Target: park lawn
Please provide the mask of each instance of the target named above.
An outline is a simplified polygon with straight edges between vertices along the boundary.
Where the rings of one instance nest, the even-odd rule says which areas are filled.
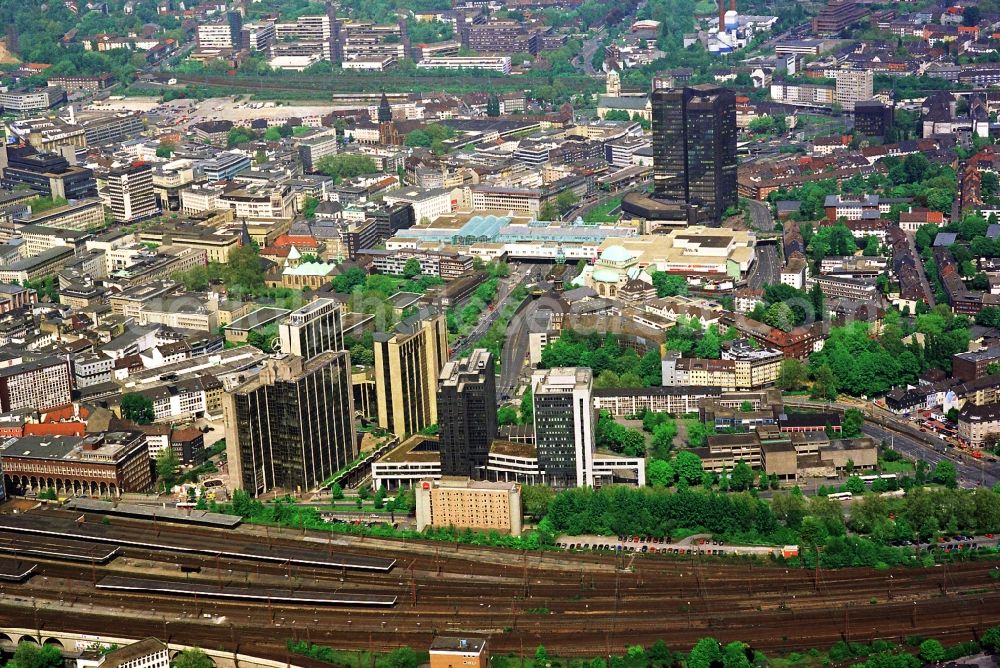
[[[603,204],[592,209],[584,216],[584,222],[591,223],[597,223],[617,220],[617,218],[610,213],[621,206],[622,196],[617,196],[610,199]]]
[[[879,471],[886,473],[913,473],[915,469],[913,463],[907,460],[902,460],[891,462],[879,459]]]

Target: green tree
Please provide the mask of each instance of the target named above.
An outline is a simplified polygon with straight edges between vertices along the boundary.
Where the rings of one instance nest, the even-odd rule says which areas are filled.
[[[813,374],[813,383],[811,391],[811,397],[815,399],[827,399],[831,400],[835,399],[838,393],[836,379],[831,368],[827,365],[821,365]]]
[[[191,647],[179,652],[171,662],[171,668],[214,668],[214,663],[204,651],[196,647]]]
[[[853,494],[863,494],[865,490],[864,482],[857,475],[853,475],[848,478],[845,486],[847,491]]]
[[[807,368],[801,361],[795,358],[785,358],[780,364],[778,376],[776,380],[777,387],[783,390],[795,390],[799,389],[803,386],[807,376]]]
[[[338,483],[333,483],[330,488],[331,498],[334,500],[340,500],[344,498],[344,494],[342,486]]]
[[[713,638],[708,637],[699,640],[691,650],[688,656],[686,664],[688,668],[710,668],[721,663],[722,659],[722,652],[719,642]]]
[[[684,276],[671,274],[666,272],[654,271],[651,276],[658,297],[680,296],[684,296],[688,294],[688,286]]]
[[[408,279],[411,279],[421,274],[421,266],[419,261],[416,257],[411,257],[405,262],[403,270],[403,276]]]
[[[731,489],[735,491],[745,491],[752,488],[754,476],[752,469],[743,461],[739,461],[733,468],[729,478]]]
[[[669,487],[675,482],[675,474],[673,468],[669,462],[662,459],[650,458],[646,464],[646,474],[647,484],[657,487]]]
[[[154,406],[152,401],[143,395],[135,393],[125,393],[120,400],[120,407],[123,418],[133,421],[137,424],[144,425],[152,423],[155,418]]]
[[[852,408],[845,411],[842,423],[842,436],[849,438],[853,438],[861,436],[861,429],[864,423],[864,418],[863,413],[858,409]]]
[[[933,639],[928,639],[919,644],[919,653],[921,658],[930,663],[939,663],[945,659],[945,651],[940,641]]]
[[[533,423],[533,397],[531,389],[527,388],[522,396],[520,406],[520,420],[522,424],[529,424]]]
[[[663,639],[657,639],[651,646],[648,653],[648,657],[654,665],[663,666],[669,666],[673,661],[673,655]]]
[[[239,127],[234,127],[229,132],[227,139],[227,145],[231,148],[235,146],[249,142],[257,138],[251,129]]]
[[[230,251],[226,271],[226,283],[230,291],[239,294],[252,294],[264,286],[264,273],[261,265],[259,252],[255,245],[251,244],[234,248]]]
[[[818,282],[813,284],[813,285],[809,292],[809,299],[813,309],[815,320],[824,320],[825,316],[825,298],[819,283]]]
[[[157,480],[161,482],[164,490],[167,491],[174,485],[177,467],[180,465],[180,460],[173,448],[168,446],[161,449],[156,458],[156,468]]]
[[[544,516],[548,514],[550,505],[555,495],[554,490],[547,485],[523,485],[521,489],[522,497],[522,503],[525,514],[536,522],[541,520]]]
[[[513,425],[518,423],[518,414],[516,409],[511,406],[501,406],[497,411],[497,421],[499,425]]]
[[[63,668],[64,661],[60,651],[55,645],[47,644],[41,647],[34,643],[20,642],[17,647],[13,656],[5,665],[9,668]]]
[[[574,191],[566,189],[558,194],[555,199],[555,206],[560,213],[565,213],[579,202],[579,198]]]
[[[763,322],[773,327],[781,330],[787,332],[795,327],[795,317],[789,305],[783,302],[779,302],[770,306],[765,313]]]
[[[535,654],[535,659],[536,665],[544,666],[548,659],[547,652],[543,645],[539,645],[536,649]]]
[[[936,483],[941,484],[953,489],[957,487],[957,471],[954,463],[946,459],[942,459],[934,468],[932,476],[932,480]]]
[[[692,452],[685,450],[678,453],[673,462],[675,471],[680,479],[691,485],[697,484],[701,480],[703,471],[702,462],[700,458]]]
[[[980,639],[980,643],[983,648],[993,653],[997,653],[1000,652],[1000,627],[992,627],[983,633]]]
[[[500,109],[499,98],[495,93],[491,93],[488,98],[486,110],[486,115],[489,117],[496,117],[500,116]]]
[[[333,178],[335,183],[343,179],[348,179],[367,174],[373,174],[379,171],[375,162],[370,156],[350,154],[338,154],[325,156],[318,161],[315,166],[317,172]]]

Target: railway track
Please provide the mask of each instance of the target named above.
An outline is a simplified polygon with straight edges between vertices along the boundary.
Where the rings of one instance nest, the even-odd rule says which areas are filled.
[[[531,652],[541,643],[553,654],[578,657],[620,653],[629,645],[664,639],[672,648],[685,650],[707,634],[726,640],[741,639],[766,652],[829,646],[839,640],[899,639],[911,635],[935,636],[952,643],[967,639],[1000,622],[1000,581],[990,576],[997,562],[967,561],[930,569],[849,569],[834,571],[793,570],[770,562],[730,561],[645,555],[626,563],[619,557],[585,553],[532,554],[468,546],[339,537],[336,545],[307,534],[312,543],[277,532],[266,539],[274,547],[396,560],[389,572],[357,571],[312,563],[284,563],[208,553],[216,541],[224,541],[231,554],[262,543],[257,529],[207,530],[115,518],[107,526],[108,535],[156,535],[156,544],[210,546],[200,553],[124,545],[115,559],[105,564],[72,562],[59,558],[31,558],[38,563],[34,576],[22,584],[0,584],[0,624],[99,634],[113,624],[118,633],[138,637],[153,635],[214,648],[253,648],[256,654],[285,662],[287,640],[302,640],[351,650],[384,649],[400,646],[425,647],[436,634],[462,633],[490,635],[493,653]],[[221,588],[289,591],[292,602],[234,601],[213,597],[98,589],[96,584],[107,577],[144,578]],[[396,605],[386,609],[294,604],[294,592],[312,592],[346,600],[358,595],[394,597]]]

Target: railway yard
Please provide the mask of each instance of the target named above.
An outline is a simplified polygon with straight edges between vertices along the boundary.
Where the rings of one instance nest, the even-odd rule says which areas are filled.
[[[16,515],[0,515],[0,545],[31,547],[0,556],[0,625],[53,632],[109,633],[138,638],[146,636],[289,661],[286,641],[295,639],[342,649],[387,650],[403,645],[423,650],[437,633],[489,635],[492,653],[531,654],[539,643],[556,656],[589,657],[623,653],[625,646],[664,639],[671,648],[687,650],[702,636],[742,640],[767,653],[828,647],[840,640],[869,641],[920,635],[955,643],[1000,623],[1000,580],[991,576],[997,561],[968,561],[931,568],[820,571],[792,569],[767,560],[730,560],[654,555],[547,552],[523,553],[491,548],[424,541],[409,542],[249,527],[214,529],[57,510],[36,510]],[[295,656],[296,665],[316,665],[312,660]]]

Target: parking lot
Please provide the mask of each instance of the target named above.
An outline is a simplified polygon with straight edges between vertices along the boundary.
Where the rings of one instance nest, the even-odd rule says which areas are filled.
[[[784,552],[791,557],[789,548],[758,546],[727,545],[722,541],[713,540],[710,536],[704,535],[691,536],[671,543],[666,539],[649,536],[590,536],[561,536],[556,539],[557,546],[569,550],[644,553],[649,554],[684,554],[723,556],[729,555],[778,556]]]

